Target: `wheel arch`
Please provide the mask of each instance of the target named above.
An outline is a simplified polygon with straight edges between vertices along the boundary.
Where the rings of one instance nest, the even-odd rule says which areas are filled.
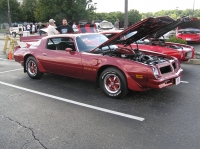
[[[31,56],[35,58],[38,64],[38,69],[42,72],[46,72],[42,65],[40,63],[35,57],[35,56],[31,54],[27,54],[26,56],[25,54],[24,61],[24,72],[28,72],[26,70],[26,63],[27,59]]]
[[[29,56],[30,57],[31,56],[35,58],[32,54],[27,54],[24,58],[24,72],[28,72],[26,70],[26,62]]]
[[[117,69],[122,72],[122,73],[126,79],[126,83],[127,81],[126,74],[123,72],[125,71],[123,71],[118,67],[114,65],[105,65],[101,66],[98,70],[96,77],[96,82],[95,80],[96,84],[95,82],[95,88],[99,88],[100,87],[99,83],[99,79],[102,72],[106,69],[112,67]]]

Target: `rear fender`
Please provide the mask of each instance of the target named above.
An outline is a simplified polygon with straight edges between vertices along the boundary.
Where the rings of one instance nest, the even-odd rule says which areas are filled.
[[[46,71],[41,64],[40,61],[39,62],[36,58],[37,62],[39,71],[45,73]],[[31,56],[34,57],[33,55],[29,54],[25,56],[24,59],[24,72],[28,72],[26,70],[26,60],[29,59],[27,58]]]
[[[14,47],[13,52],[14,53],[22,47],[18,45]]]

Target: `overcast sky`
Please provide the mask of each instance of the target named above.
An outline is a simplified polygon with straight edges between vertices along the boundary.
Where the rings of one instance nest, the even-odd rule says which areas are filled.
[[[132,9],[136,9],[137,10],[141,13],[142,12],[156,12],[162,10],[173,10],[178,8],[178,9],[182,10],[189,9],[193,9],[193,3],[194,5],[194,9],[200,9],[200,0],[128,0],[128,10]],[[124,6],[125,0],[93,0],[93,3],[98,3],[96,4],[97,10],[97,12],[108,12],[119,11],[124,12]]]

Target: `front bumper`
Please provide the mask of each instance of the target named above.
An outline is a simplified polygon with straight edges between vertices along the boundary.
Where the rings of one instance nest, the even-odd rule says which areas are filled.
[[[176,84],[175,80],[177,79],[175,78],[181,77],[183,69],[180,68],[177,72],[172,75],[168,76],[167,75],[162,77],[163,78],[157,79],[148,79],[146,86],[146,88],[163,88],[169,86],[174,85]]]

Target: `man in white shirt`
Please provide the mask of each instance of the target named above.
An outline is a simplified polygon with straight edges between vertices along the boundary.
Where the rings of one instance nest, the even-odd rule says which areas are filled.
[[[32,24],[32,33],[35,33],[35,26],[36,25]]]
[[[55,23],[54,25],[55,20],[51,19],[49,21],[49,25],[47,29],[47,35],[49,36],[50,35],[54,35],[58,34],[58,32],[55,28]]]

